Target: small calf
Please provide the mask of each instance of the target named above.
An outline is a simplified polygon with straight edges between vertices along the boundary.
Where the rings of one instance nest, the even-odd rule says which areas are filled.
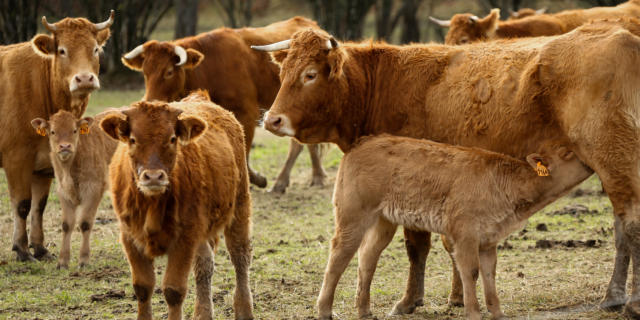
[[[71,237],[76,221],[76,216],[80,215],[80,227],[83,237],[82,244],[80,250],[79,264],[81,268],[89,262],[90,250],[90,235],[94,222],[97,209],[104,193],[108,187],[108,165],[118,143],[109,138],[89,116],[78,120],[68,111],[60,110],[47,121],[41,118],[32,119],[31,123],[38,133],[49,137],[50,157],[57,183],[57,193],[62,209],[62,225],[63,235],[58,264],[58,268],[68,268],[70,257],[70,247]]]
[[[169,311],[168,320],[177,320],[182,318],[182,304],[187,292],[187,281],[192,264],[196,281],[196,301],[194,319],[212,319],[211,279],[213,272],[213,260],[211,244],[215,244],[223,231],[230,258],[235,268],[236,282],[234,305],[236,319],[252,319],[252,300],[248,276],[251,259],[250,229],[251,203],[249,189],[249,175],[246,163],[243,129],[231,113],[212,103],[204,92],[197,92],[178,102],[136,102],[131,108],[107,115],[101,122],[101,128],[110,136],[120,142],[110,167],[110,176],[113,205],[120,224],[121,240],[131,268],[133,286],[138,302],[138,319],[152,319],[151,298],[155,284],[154,258],[167,254],[168,258],[163,283],[163,291]]]
[[[380,254],[393,238],[397,225],[416,230],[436,232],[446,236],[453,249],[453,254],[463,282],[465,312],[469,319],[482,319],[476,295],[476,281],[479,273],[483,279],[487,307],[494,318],[503,317],[495,287],[496,247],[499,241],[525,224],[527,218],[551,202],[569,191],[579,176],[583,181],[593,173],[562,143],[549,141],[544,143],[539,152],[526,157],[526,162],[504,155],[480,149],[447,145],[429,141],[385,135],[365,138],[342,158],[334,194],[336,230],[331,245],[330,255],[318,301],[320,319],[331,319],[334,293],[339,278],[358,249],[359,257],[357,306],[360,317],[370,316],[369,295],[370,285]]]

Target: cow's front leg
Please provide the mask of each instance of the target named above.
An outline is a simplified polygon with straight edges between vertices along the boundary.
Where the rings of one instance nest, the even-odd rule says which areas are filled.
[[[168,257],[167,266],[163,281],[163,291],[165,299],[169,309],[168,320],[178,320],[182,319],[182,304],[186,295],[187,289],[187,283],[188,277],[195,254],[195,244],[180,240],[173,245],[173,249],[168,252]]]
[[[431,246],[431,234],[427,232],[410,230],[406,228],[404,230],[406,249],[410,264],[410,270],[405,293],[403,297],[394,307],[391,313],[395,315],[406,314],[412,313],[417,306],[423,305],[424,287],[424,276],[426,264],[426,260]]]
[[[35,261],[35,259],[29,251],[28,246],[28,239],[26,227],[26,220],[31,208],[31,184],[33,176],[32,174],[34,165],[35,155],[15,149],[11,152],[3,154],[3,166],[5,170],[11,201],[11,208],[13,213],[14,221],[13,243],[12,250],[16,252],[16,259],[19,261]]]
[[[32,196],[30,212],[31,218],[31,230],[29,236],[30,240],[30,244],[34,252],[33,254],[36,259],[41,260],[52,260],[53,258],[44,245],[43,216],[47,202],[49,192],[52,179],[47,177],[36,174],[34,176],[31,184]]]
[[[213,311],[211,291],[211,280],[214,269],[212,250],[208,242],[204,242],[198,249],[194,265],[194,270],[196,286],[196,301],[194,314],[193,318],[196,320],[206,320],[213,319]]]
[[[122,234],[121,239],[131,270],[134,293],[138,302],[138,320],[147,320],[152,318],[151,298],[153,293],[155,282],[155,276],[153,264],[153,260],[144,255],[134,244],[132,239],[127,234]]]
[[[628,240],[624,239],[625,235],[622,227],[622,223],[620,218],[616,216],[614,224],[616,255],[613,273],[605,296],[600,305],[601,308],[606,310],[613,311],[620,309],[627,301],[626,288],[627,279],[630,260],[629,249],[627,246]]]
[[[287,157],[285,164],[282,169],[278,176],[274,185],[269,192],[283,194],[286,190],[290,183],[290,174],[293,167],[298,157],[303,149],[303,146],[298,142],[292,138],[290,140],[290,145]]]
[[[311,186],[317,186],[321,187],[324,186],[324,182],[327,176],[322,166],[322,144],[308,144],[307,146],[310,156],[312,167],[312,179]]]

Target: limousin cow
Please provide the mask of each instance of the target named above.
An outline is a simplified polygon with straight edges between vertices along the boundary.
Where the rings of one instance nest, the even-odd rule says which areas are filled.
[[[288,20],[277,22],[262,28],[248,28],[236,29],[222,28],[198,35],[169,42],[150,41],[140,46],[123,56],[122,61],[126,66],[145,75],[145,100],[175,101],[183,98],[192,90],[203,89],[211,93],[212,101],[231,111],[243,126],[246,140],[246,150],[248,156],[252,144],[255,128],[259,121],[261,114],[271,106],[279,88],[278,66],[271,63],[268,54],[251,50],[249,45],[270,43],[290,38],[294,32],[308,28],[319,28],[314,21],[300,17],[295,17]],[[272,190],[280,193],[284,192],[289,183],[289,174],[302,147],[292,139],[288,160]],[[318,146],[308,146],[313,166],[313,174],[312,185],[322,185],[326,175],[321,165]],[[251,183],[264,188],[267,183],[266,178],[249,168]]]
[[[282,86],[271,109],[265,116],[264,127],[278,135],[292,136],[304,143],[333,142],[347,153],[359,137],[383,133],[427,139],[450,144],[478,147],[524,159],[531,150],[539,150],[541,142],[550,139],[565,139],[575,146],[573,150],[579,159],[598,174],[613,205],[616,227],[616,256],[614,272],[602,305],[606,307],[620,306],[627,301],[625,289],[629,259],[640,266],[640,236],[640,199],[638,127],[636,121],[640,106],[638,64],[640,60],[640,24],[635,20],[603,21],[587,25],[562,36],[488,42],[464,46],[424,45],[394,46],[380,43],[340,44],[326,33],[308,30],[296,33],[291,40],[258,48],[264,50],[289,49],[273,54],[281,64]],[[394,307],[394,313],[409,313],[422,304],[425,259],[430,247],[429,234],[405,228],[406,245],[411,265],[406,294]],[[636,282],[625,309],[634,316],[640,315],[640,282]],[[461,304],[463,300],[459,275],[454,271],[450,304]],[[634,278],[639,276],[640,268],[634,268]],[[575,176],[574,186],[583,178]]]
[[[99,128],[99,122],[104,115],[98,115],[95,119],[92,117],[76,118],[72,113],[65,110],[59,110],[48,120],[37,118],[32,120],[31,124],[38,133],[49,138],[50,156],[57,182],[57,193],[62,210],[62,228],[63,234],[58,261],[58,268],[69,268],[71,236],[75,227],[78,213],[80,217],[79,225],[83,236],[79,259],[79,266],[83,267],[88,264],[90,255],[90,236],[94,223],[97,210],[103,195],[108,186],[108,165],[118,144]]]
[[[213,271],[212,249],[217,243],[219,234],[223,233],[236,276],[236,289],[233,303],[236,319],[252,319],[252,300],[248,275],[251,259],[250,229],[251,203],[242,128],[233,114],[210,102],[207,94],[197,91],[179,102],[137,102],[129,109],[107,115],[101,122],[101,128],[114,139],[120,142],[110,165],[110,181],[113,205],[120,224],[122,244],[131,268],[133,286],[138,302],[138,319],[152,319],[151,300],[155,284],[154,259],[167,254],[168,259],[162,287],[171,320],[181,319],[182,304],[186,294],[189,272],[193,264],[196,283],[195,319],[212,319],[211,279]]]
[[[358,251],[358,314],[361,319],[373,316],[368,304],[371,282],[380,254],[391,241],[398,225],[443,234],[449,241],[463,283],[465,312],[468,319],[480,320],[482,316],[476,296],[476,282],[479,273],[482,277],[487,307],[494,319],[504,318],[495,284],[497,244],[512,232],[522,228],[530,216],[548,204],[570,191],[577,179],[586,179],[594,172],[582,163],[562,141],[547,141],[538,152],[529,154],[524,161],[483,149],[454,146],[410,138],[382,135],[362,139],[344,156],[340,166],[334,196],[334,207],[336,226],[328,263],[318,302],[320,319],[331,319],[333,298],[338,280],[356,251]]]
[[[471,14],[456,14],[449,20],[444,21],[429,17],[432,21],[443,27],[448,27],[449,29],[444,42],[451,45],[496,39],[558,35],[568,32],[590,21],[598,19],[615,19],[623,17],[631,17],[640,18],[640,0],[630,0],[615,7],[595,7],[588,9],[567,10],[553,14],[544,14],[532,16],[522,19],[507,21],[499,21],[500,9],[493,9],[489,15],[481,19]]]
[[[3,133],[0,137],[0,153],[8,184],[14,222],[13,245],[12,250],[16,252],[17,260],[24,261],[51,257],[44,245],[44,236],[42,228],[42,219],[52,178],[48,141],[33,130],[29,121],[35,118],[47,119],[59,110],[67,110],[78,118],[84,113],[89,99],[90,93],[100,87],[98,76],[99,68],[99,55],[110,34],[109,28],[113,22],[113,10],[109,19],[103,22],[95,24],[83,18],[66,18],[56,23],[50,24],[43,16],[42,23],[52,35],[38,34],[31,41],[7,46],[0,46],[0,128]],[[31,215],[31,231],[27,239],[26,223],[28,215]],[[29,246],[33,247],[33,254],[29,251]]]

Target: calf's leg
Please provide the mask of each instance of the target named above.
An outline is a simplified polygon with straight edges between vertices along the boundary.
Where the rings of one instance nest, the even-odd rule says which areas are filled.
[[[237,212],[235,218],[229,227],[225,228],[225,242],[229,252],[230,258],[235,270],[236,276],[236,287],[233,304],[235,313],[235,318],[244,320],[253,318],[252,308],[253,306],[251,290],[249,284],[249,272],[252,256],[252,250],[250,238],[250,209],[248,200],[237,203]]]
[[[400,301],[396,303],[391,313],[397,315],[412,313],[417,306],[423,305],[424,289],[424,276],[426,264],[426,260],[431,246],[431,232],[417,231],[404,228],[405,244],[406,249],[410,264],[409,276],[404,296]]]
[[[83,203],[78,209],[79,209],[81,215],[80,220],[80,227],[82,234],[82,243],[80,251],[79,262],[80,267],[84,267],[89,263],[90,255],[90,238],[93,226],[95,221],[95,217],[102,195],[101,191],[98,196],[97,194],[90,199],[87,199],[86,204]]]
[[[130,266],[134,291],[138,304],[138,320],[148,320],[152,319],[151,297],[154,291],[155,279],[155,275],[153,265],[153,260],[144,255],[135,245],[130,237],[125,234],[121,234],[121,244],[122,242]]]
[[[11,201],[11,209],[13,213],[14,220],[13,243],[12,250],[16,252],[16,259],[19,261],[35,261],[35,259],[28,249],[28,240],[26,226],[26,220],[30,211],[31,205],[31,182],[33,177],[34,155],[19,149],[15,149],[8,153],[3,153],[3,166],[5,170]]]
[[[193,318],[197,320],[206,320],[213,319],[213,311],[211,291],[211,281],[214,269],[212,249],[207,241],[199,246],[196,255],[194,266],[194,270],[196,286],[196,298],[195,309]]]
[[[196,249],[194,244],[187,239],[181,238],[173,245],[173,249],[168,252],[167,266],[163,281],[163,291],[169,311],[168,316],[168,320],[182,320],[182,304],[186,295],[188,277],[195,254]]]
[[[270,192],[277,193],[281,193],[281,194],[285,192],[290,183],[290,174],[293,167],[297,159],[303,148],[302,144],[301,144],[291,137],[290,141],[290,145],[287,158],[285,164],[282,169],[278,176],[274,185],[270,190]]]
[[[629,249],[627,246],[628,240],[623,239],[625,235],[622,229],[622,223],[619,217],[615,216],[614,229],[615,245],[616,249],[614,269],[612,275],[606,294],[600,305],[600,307],[606,310],[614,311],[619,309],[627,302],[626,287],[628,271],[630,260]]]
[[[473,320],[480,320],[482,317],[480,311],[480,307],[476,295],[476,286],[479,270],[479,249],[477,241],[473,239],[464,239],[464,238],[454,243],[454,256],[461,278],[463,286],[464,303],[465,313],[468,319]]]
[[[323,168],[321,160],[322,153],[321,151],[322,145],[318,144],[308,144],[307,146],[310,156],[312,167],[312,179],[311,186],[324,186],[324,181],[326,177],[326,173]]]
[[[484,289],[486,305],[492,315],[492,319],[499,319],[505,317],[501,310],[496,288],[495,282],[497,258],[496,246],[495,245],[488,248],[483,248],[479,253],[480,272],[481,272]]]
[[[62,227],[63,235],[61,245],[60,254],[58,260],[58,268],[62,268],[67,269],[69,265],[70,255],[71,237],[75,226],[76,218],[76,208],[73,204],[68,201],[63,197],[59,197],[62,211]]]
[[[49,192],[52,179],[48,177],[44,177],[39,175],[34,175],[32,179],[32,196],[30,212],[31,218],[31,230],[29,236],[30,240],[30,244],[33,249],[35,258],[39,260],[51,260],[53,258],[49,252],[44,246],[43,216],[47,202]]]
[[[452,275],[451,279],[452,283],[452,288],[449,296],[448,303],[451,306],[455,306],[459,307],[464,305],[463,296],[463,288],[462,283],[458,269],[457,269],[455,260],[453,256],[453,246],[448,238],[444,236],[440,236],[442,241],[445,249],[448,253],[450,257],[452,266]]]

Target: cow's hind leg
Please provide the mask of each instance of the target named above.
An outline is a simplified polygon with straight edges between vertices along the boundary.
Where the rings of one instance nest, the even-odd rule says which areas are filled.
[[[407,286],[403,298],[395,304],[391,314],[397,315],[413,313],[416,307],[423,305],[424,289],[424,277],[427,257],[431,246],[431,233],[429,232],[410,230],[406,228],[404,229],[405,245],[410,264],[409,277],[407,281]]]
[[[152,319],[151,297],[153,293],[155,282],[155,274],[153,264],[153,260],[148,258],[136,247],[131,238],[124,234],[121,234],[121,240],[130,266],[134,291],[138,304],[138,320],[148,320]],[[188,268],[186,273],[188,274]]]
[[[247,112],[235,114],[237,119],[243,127],[245,139],[245,146],[247,162],[247,166],[249,173],[249,179],[251,183],[261,188],[265,188],[267,184],[267,179],[251,168],[249,158],[250,152],[252,145],[253,140],[255,133],[255,129],[258,123],[259,116],[258,109],[256,108],[245,107],[244,110]],[[256,110],[254,112],[250,110]]]
[[[16,252],[16,259],[19,261],[35,261],[35,259],[28,249],[28,239],[26,227],[26,221],[31,208],[31,183],[33,176],[33,169],[34,155],[27,154],[18,150],[12,150],[12,152],[3,154],[3,166],[5,170],[7,180],[11,199],[11,208],[13,213],[14,221],[13,243],[12,250]]]
[[[605,310],[614,311],[618,310],[627,302],[626,287],[628,273],[628,269],[630,261],[629,249],[627,246],[628,240],[624,239],[625,235],[622,228],[622,223],[619,217],[616,216],[614,224],[616,253],[613,273],[605,296],[600,305],[601,308]]]
[[[52,260],[53,258],[49,251],[44,247],[43,216],[47,202],[49,192],[52,179],[48,177],[44,177],[36,174],[32,178],[32,198],[30,211],[31,219],[31,230],[29,235],[30,241],[30,245],[33,249],[35,258],[39,260]]]
[[[324,186],[324,182],[327,176],[322,166],[322,150],[323,146],[320,144],[308,144],[307,146],[310,156],[312,167],[312,179],[311,186],[320,186],[320,187]]]
[[[278,176],[274,185],[270,190],[270,192],[277,193],[281,193],[281,194],[285,192],[290,183],[290,174],[293,167],[295,163],[303,148],[302,144],[301,144],[291,137],[290,141],[290,145],[287,158],[285,164],[282,169]]]
[[[194,265],[194,270],[196,286],[196,298],[195,309],[193,318],[197,320],[206,320],[213,319],[213,311],[211,291],[211,281],[214,270],[213,257],[212,250],[208,242],[204,242],[198,249]]]
[[[236,210],[237,212],[234,220],[224,231],[226,245],[228,249],[231,261],[234,267],[236,275],[236,288],[234,296],[234,303],[233,303],[236,319],[253,319],[252,302],[252,296],[249,284],[249,271],[252,255],[252,250],[250,238],[250,232],[251,226],[249,218],[250,216],[250,205],[248,200],[238,201]]]
[[[377,224],[368,230],[360,246],[358,253],[358,275],[357,298],[356,304],[358,309],[359,318],[371,317],[372,315],[370,308],[370,290],[371,284],[377,265],[381,253],[388,245],[393,238],[397,226],[382,218],[379,218]]]

